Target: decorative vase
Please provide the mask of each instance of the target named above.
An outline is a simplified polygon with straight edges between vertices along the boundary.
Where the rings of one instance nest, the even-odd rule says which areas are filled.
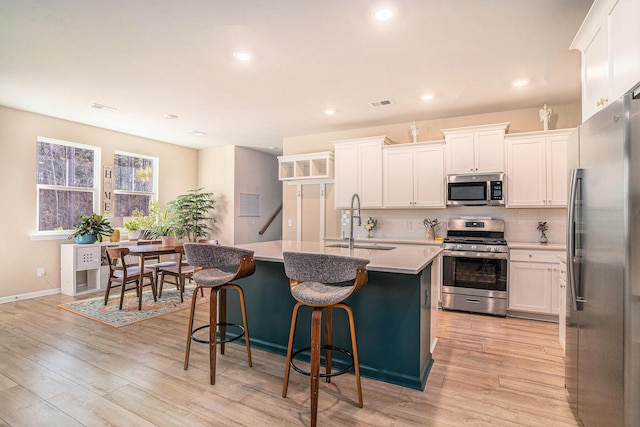
[[[110,237],[110,241],[113,242],[119,242],[120,240],[120,230],[115,228],[111,236]]]
[[[425,232],[425,238],[428,240],[434,240],[435,238],[434,228],[428,227]]]
[[[367,236],[368,238],[372,238],[373,236],[373,230],[367,230]]]
[[[548,239],[544,231],[541,233],[540,240],[539,238],[540,243],[544,244],[548,243]]]
[[[139,239],[141,234],[141,231],[139,230],[129,230],[128,233],[128,239],[131,241],[135,241]]]
[[[86,234],[84,235],[79,235],[74,238],[75,243],[80,244],[90,244],[95,243],[97,239],[96,239],[95,235],[90,234]]]

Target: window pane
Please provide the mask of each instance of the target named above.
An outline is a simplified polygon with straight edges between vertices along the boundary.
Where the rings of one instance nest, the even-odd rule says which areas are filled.
[[[147,215],[150,202],[151,202],[151,195],[141,195],[119,194],[115,194],[115,209],[114,216],[118,217],[123,216],[132,216],[134,210],[138,210]]]
[[[145,158],[121,155],[116,154],[114,158],[115,188],[117,190],[143,192],[151,193],[153,190],[153,160]]]
[[[93,188],[94,182],[94,152],[93,150],[42,142],[38,141],[38,184],[81,187],[88,188]]]
[[[93,192],[39,189],[39,231],[62,230],[71,230],[73,224],[80,220],[81,215],[90,215],[93,211]]]

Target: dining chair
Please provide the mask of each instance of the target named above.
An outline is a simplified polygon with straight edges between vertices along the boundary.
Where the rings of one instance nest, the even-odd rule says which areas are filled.
[[[143,294],[142,290],[144,286],[144,278],[149,278],[154,301],[157,301],[156,294],[156,287],[153,272],[149,271],[141,272],[139,266],[127,266],[125,258],[129,252],[129,249],[125,247],[119,248],[107,248],[106,252],[110,273],[106,289],[105,296],[104,305],[107,305],[110,291],[116,282],[121,288],[121,292],[119,304],[119,310],[122,310],[127,283],[136,283],[136,291],[139,299],[138,308],[140,310],[142,306],[142,302]]]
[[[181,245],[175,248],[175,251],[178,255],[178,261],[173,265],[159,268],[159,273],[160,280],[158,283],[158,298],[161,298],[164,283],[166,276],[173,277],[175,281],[174,283],[180,292],[180,299],[182,303],[184,301],[183,297],[185,286],[185,279],[191,279],[195,271],[195,267],[187,263],[183,262],[184,258],[184,247]]]
[[[249,250],[234,247],[201,243],[184,243],[184,249],[191,265],[197,268],[192,278],[196,283],[196,287],[193,292],[188,325],[188,331],[184,365],[184,370],[188,369],[191,340],[209,345],[210,384],[215,385],[217,343],[220,344],[220,354],[224,355],[225,343],[244,337],[247,351],[248,365],[252,366],[249,337],[244,295],[242,288],[233,281],[252,275],[255,270],[254,252]],[[210,288],[209,323],[194,329],[194,321],[197,295],[198,289]],[[238,292],[242,319],[242,325],[228,323],[226,317],[226,289],[234,289]],[[227,339],[226,332],[226,327],[234,327],[240,329],[241,333]],[[208,340],[203,340],[194,336],[199,330],[209,328]],[[220,340],[216,339],[218,330],[220,331]]]
[[[311,426],[315,426],[317,422],[319,381],[321,377],[330,382],[331,377],[343,374],[354,368],[357,388],[359,407],[363,408],[363,402],[353,312],[343,301],[367,284],[368,274],[365,268],[370,261],[366,259],[337,255],[283,251],[285,275],[290,279],[290,292],[297,302],[293,310],[288,344],[282,397],[286,397],[291,366],[300,373],[310,376],[310,398]],[[346,311],[349,321],[352,352],[333,346],[333,320],[332,308],[340,308]],[[312,307],[311,332],[311,347],[300,349],[294,352],[293,348],[298,312],[301,306]],[[351,359],[351,365],[337,372],[332,372],[332,351],[339,351]],[[296,366],[294,362],[295,355],[311,350],[310,361],[310,371],[304,371]],[[320,375],[320,352],[325,351],[325,373]],[[325,344],[321,346],[322,315],[324,311],[325,317]]]
[[[174,266],[176,265],[176,261],[160,261],[160,255],[151,255],[144,257],[145,263],[145,269],[149,268],[154,274],[154,279],[157,285],[159,282],[158,280],[159,276],[159,270],[162,268]],[[136,245],[151,245],[162,244],[161,240],[139,240]],[[147,264],[147,261],[156,261],[151,263]]]

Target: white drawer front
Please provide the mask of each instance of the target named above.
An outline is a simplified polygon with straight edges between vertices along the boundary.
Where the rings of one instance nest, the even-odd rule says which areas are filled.
[[[510,257],[510,261],[535,262],[555,263],[559,263],[557,256],[562,253],[557,251],[531,250],[511,249],[509,253]]]

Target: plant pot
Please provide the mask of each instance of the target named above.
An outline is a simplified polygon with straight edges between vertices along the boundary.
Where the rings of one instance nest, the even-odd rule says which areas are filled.
[[[165,246],[174,246],[175,244],[175,236],[161,236],[162,245]]]
[[[128,239],[131,241],[135,241],[139,239],[140,237],[141,231],[139,230],[131,230],[129,231],[128,232]]]
[[[97,239],[96,239],[95,235],[89,234],[85,234],[87,235],[79,235],[74,238],[75,243],[80,244],[90,244],[95,243]]]
[[[425,231],[425,238],[428,240],[434,240],[435,238],[434,228],[428,227]]]

